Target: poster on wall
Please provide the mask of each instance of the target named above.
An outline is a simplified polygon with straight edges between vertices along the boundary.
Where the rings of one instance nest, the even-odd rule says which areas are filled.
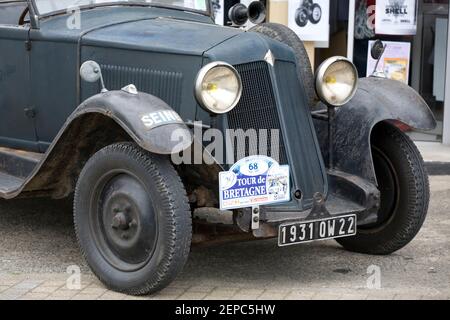
[[[215,22],[215,23],[219,25],[223,25],[224,23],[224,0],[211,0],[213,12],[214,12]]]
[[[288,26],[304,41],[329,42],[329,0],[289,0],[288,7]]]
[[[376,10],[375,0],[356,0],[355,5],[355,19],[354,38],[360,40],[365,39],[369,39],[375,37],[375,8]]]
[[[370,49],[375,41],[369,41],[369,46],[367,62],[367,76],[371,75],[375,72],[383,74],[390,79],[400,81],[406,84],[409,82],[409,76],[410,56],[411,44],[408,42],[399,42],[383,41],[386,48],[384,53],[380,60],[379,64],[377,65],[377,61],[372,58],[370,54]]]
[[[377,34],[392,35],[415,35],[417,27],[417,0],[376,0],[375,29]]]

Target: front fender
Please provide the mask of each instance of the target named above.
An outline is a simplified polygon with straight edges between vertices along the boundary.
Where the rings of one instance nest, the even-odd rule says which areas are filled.
[[[161,154],[172,154],[185,150],[191,145],[193,137],[190,131],[176,112],[160,99],[145,93],[132,94],[121,90],[98,94],[84,101],[68,118],[42,159],[18,188],[2,196],[6,198],[13,198],[24,192],[42,192],[56,198],[66,197],[73,190],[79,172],[90,156],[106,145],[120,141],[134,140],[140,147],[151,152]]]
[[[370,143],[371,132],[376,124],[386,120],[396,120],[402,122],[415,129],[428,130],[435,128],[436,122],[432,113],[427,104],[414,89],[398,81],[372,77],[360,79],[358,89],[353,99],[345,105],[336,110],[334,126],[335,130],[333,151],[335,168],[364,178],[376,184],[376,178],[372,158]],[[315,120],[316,127],[324,159],[328,159],[328,133],[326,121]]]
[[[66,123],[70,123],[73,119],[77,118],[86,113],[100,113],[105,115],[112,119],[121,126],[140,147],[151,152],[161,154],[175,154],[186,149],[191,145],[193,138],[190,131],[181,118],[173,109],[160,99],[147,93],[139,92],[135,94],[120,90],[116,90],[98,94],[84,101],[69,118]]]

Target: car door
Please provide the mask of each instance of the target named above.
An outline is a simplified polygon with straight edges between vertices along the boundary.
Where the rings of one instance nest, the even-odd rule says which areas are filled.
[[[29,26],[18,26],[19,17],[28,4],[24,1],[9,1],[7,2],[0,0],[0,147],[6,147],[23,149],[28,150],[37,150],[36,136],[35,131],[34,118],[35,114],[30,99],[30,80],[29,53],[26,46],[28,38]]]

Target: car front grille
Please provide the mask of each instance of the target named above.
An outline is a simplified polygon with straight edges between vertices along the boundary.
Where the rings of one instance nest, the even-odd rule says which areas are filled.
[[[267,129],[267,135],[267,145],[267,152],[261,152],[259,145],[259,140],[257,145],[249,143],[249,139],[241,138],[236,130],[238,141],[245,141],[245,148],[240,148],[234,147],[234,158],[236,161],[251,155],[264,154],[276,159],[281,164],[287,164],[288,162],[279,116],[269,71],[267,63],[263,61],[234,65],[241,77],[243,86],[243,90],[241,99],[237,106],[227,114],[228,129],[242,129],[244,132],[250,129],[255,129],[257,133],[261,133],[260,129]],[[272,133],[274,129],[279,131],[279,143],[272,144]],[[260,141],[262,135],[258,135]],[[243,131],[239,131],[241,135]]]
[[[243,85],[243,92],[241,100],[235,108],[227,114],[226,121],[229,129],[242,129],[241,133],[251,129],[257,129],[278,130],[279,136],[279,144],[271,147],[278,148],[279,160],[272,156],[270,140],[270,133],[268,140],[268,151],[266,155],[276,159],[281,164],[288,164],[290,168],[291,184],[291,190],[300,190],[303,198],[291,210],[304,210],[313,206],[313,196],[316,192],[327,193],[326,177],[324,173],[323,164],[315,135],[314,128],[310,114],[303,85],[297,75],[296,66],[293,62],[276,60],[272,68],[264,61],[235,65],[235,67],[241,76]],[[234,148],[234,150],[227,150],[229,157],[233,155],[238,160],[250,155],[265,154],[260,152],[258,144],[252,143],[241,137],[235,140],[246,141],[240,144],[241,148]]]

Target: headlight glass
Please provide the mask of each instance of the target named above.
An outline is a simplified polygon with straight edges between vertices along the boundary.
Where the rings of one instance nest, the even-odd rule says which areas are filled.
[[[323,62],[316,73],[316,91],[320,99],[325,103],[334,106],[341,106],[347,103],[354,95],[357,89],[358,75],[355,66],[347,59],[343,57],[333,57]]]
[[[240,77],[237,71],[229,64],[222,62],[214,62],[203,67],[198,74],[195,87],[195,96],[202,107],[216,114],[220,114],[228,112],[236,106],[240,99],[242,92],[242,85]]]

